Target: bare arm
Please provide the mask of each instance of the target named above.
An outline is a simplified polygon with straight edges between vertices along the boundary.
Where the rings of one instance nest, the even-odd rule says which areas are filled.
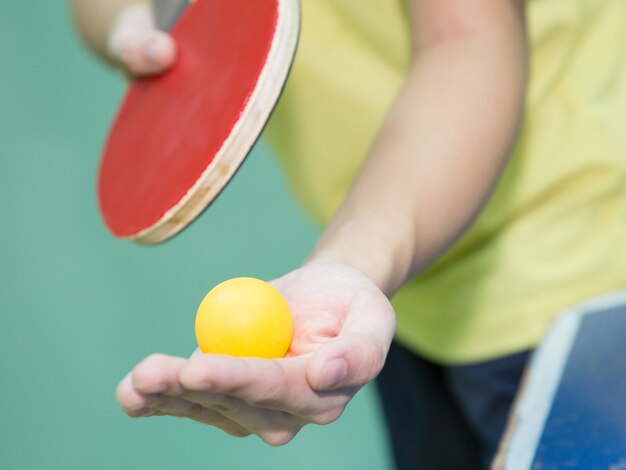
[[[443,2],[435,0],[413,0],[411,6],[413,33],[413,58],[407,80],[392,108],[369,156],[341,209],[325,232],[311,259],[341,261],[358,268],[370,277],[388,295],[392,295],[405,282],[436,259],[460,236],[479,211],[497,180],[515,138],[522,111],[526,77],[526,51],[523,1],[519,0],[482,0]]]
[[[353,395],[380,372],[395,331],[395,315],[387,297],[441,254],[466,229],[488,197],[505,162],[516,133],[522,110],[526,72],[526,53],[522,0],[412,0],[411,7],[414,32],[414,53],[409,75],[381,130],[377,140],[348,197],[304,266],[272,282],[287,298],[294,316],[294,338],[287,359],[265,360],[197,354],[188,359],[159,355],[151,356],[136,366],[118,386],[118,400],[129,416],[175,415],[210,424],[238,437],[253,433],[272,445],[285,444],[307,423],[327,424],[337,418]]]

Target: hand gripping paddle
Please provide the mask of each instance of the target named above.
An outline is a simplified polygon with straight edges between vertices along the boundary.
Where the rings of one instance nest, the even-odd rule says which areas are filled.
[[[180,232],[206,208],[231,178],[257,140],[277,101],[286,80],[296,49],[300,21],[298,0],[195,0],[186,7],[170,31],[178,47],[177,61],[170,71],[160,76],[135,80],[126,95],[111,128],[102,156],[97,187],[100,210],[106,225],[116,237],[146,244],[161,242]],[[163,23],[174,21],[180,12],[173,6]]]

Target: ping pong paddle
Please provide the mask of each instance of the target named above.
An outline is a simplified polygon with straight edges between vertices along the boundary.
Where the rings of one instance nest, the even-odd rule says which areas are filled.
[[[169,19],[161,20],[164,25],[177,19],[170,32],[178,46],[178,57],[172,69],[161,76],[137,79],[131,85],[123,101],[107,138],[100,164],[97,189],[100,210],[105,223],[114,236],[146,244],[160,243],[178,233],[194,220],[212,201],[232,177],[260,135],[281,93],[295,53],[300,23],[298,0],[194,0],[179,14],[180,1],[171,9]]]

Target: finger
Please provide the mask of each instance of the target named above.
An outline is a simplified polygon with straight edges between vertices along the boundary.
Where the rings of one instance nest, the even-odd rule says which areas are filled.
[[[319,347],[313,354],[307,370],[307,379],[313,389],[319,391],[335,390],[345,387],[361,387],[375,378],[382,368],[395,331],[395,314],[392,307],[384,296],[372,294],[366,291],[362,293],[353,301],[340,332],[337,337]]]
[[[133,370],[130,375],[131,383],[136,391],[145,394],[163,394],[167,395],[178,396],[182,393],[182,389],[178,379],[180,371],[186,363],[187,359],[159,354],[152,354],[139,363]]]
[[[231,435],[238,437],[244,437],[251,434],[248,430],[229,419],[215,410],[205,408],[199,404],[182,398],[165,396],[166,395],[156,395],[148,399],[148,403],[156,412],[167,415],[186,418],[218,428]]]
[[[186,400],[199,405],[205,408],[209,408],[220,413],[226,413],[231,411],[234,409],[242,409],[244,413],[252,410],[251,406],[240,399],[236,397],[219,393],[214,393],[203,391],[185,391],[181,397]]]
[[[174,62],[176,54],[176,49],[173,40],[165,33],[156,31],[146,34],[128,38],[120,45],[118,56],[120,60],[125,66],[131,74],[138,76],[156,75],[163,72],[171,66]]]
[[[251,405],[263,407],[294,404],[299,394],[306,393],[302,388],[305,367],[305,360],[302,356],[278,360],[267,360],[251,358],[237,358],[228,356],[212,355],[204,355],[191,358],[181,370],[179,377],[180,382],[188,391],[208,392],[235,397]]]
[[[130,417],[143,417],[151,415],[152,411],[153,411],[147,403],[146,396],[138,391],[132,386],[130,374],[128,374],[119,384],[116,389],[116,398],[122,407],[123,411]]]
[[[152,75],[161,73],[174,64],[176,54],[176,46],[173,40],[167,33],[157,30],[154,21],[151,10],[148,4],[136,4],[123,9],[116,19],[109,36],[107,48],[113,60],[123,65],[132,75]]]
[[[225,395],[206,392],[195,392],[191,391],[184,394],[185,399],[195,403],[203,409],[209,409],[216,412],[250,432],[256,434],[268,444],[276,446],[285,444],[293,438],[305,424],[303,420],[294,415],[284,412],[252,406],[237,398]]]
[[[307,363],[310,356],[302,356],[273,360],[212,355],[205,355],[191,358],[181,370],[179,380],[182,386],[189,391],[205,392],[235,397],[252,406],[290,413],[304,418],[331,408],[346,406],[351,391],[345,390],[324,393],[315,392],[311,389],[306,378]]]

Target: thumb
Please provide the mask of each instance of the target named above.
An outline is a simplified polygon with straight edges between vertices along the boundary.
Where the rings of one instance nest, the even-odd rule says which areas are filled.
[[[163,72],[173,65],[176,57],[176,46],[172,38],[166,33],[158,30],[155,25],[151,8],[149,4],[136,4],[125,8],[119,13],[113,25],[108,41],[107,47],[109,54],[114,61],[118,63],[132,75],[137,76],[155,75]]]
[[[383,367],[395,330],[395,315],[389,305],[389,312],[378,312],[369,319],[347,320],[338,336],[322,346],[311,357],[307,370],[307,379],[310,385],[314,390],[323,391],[346,387],[360,387],[375,379]]]

